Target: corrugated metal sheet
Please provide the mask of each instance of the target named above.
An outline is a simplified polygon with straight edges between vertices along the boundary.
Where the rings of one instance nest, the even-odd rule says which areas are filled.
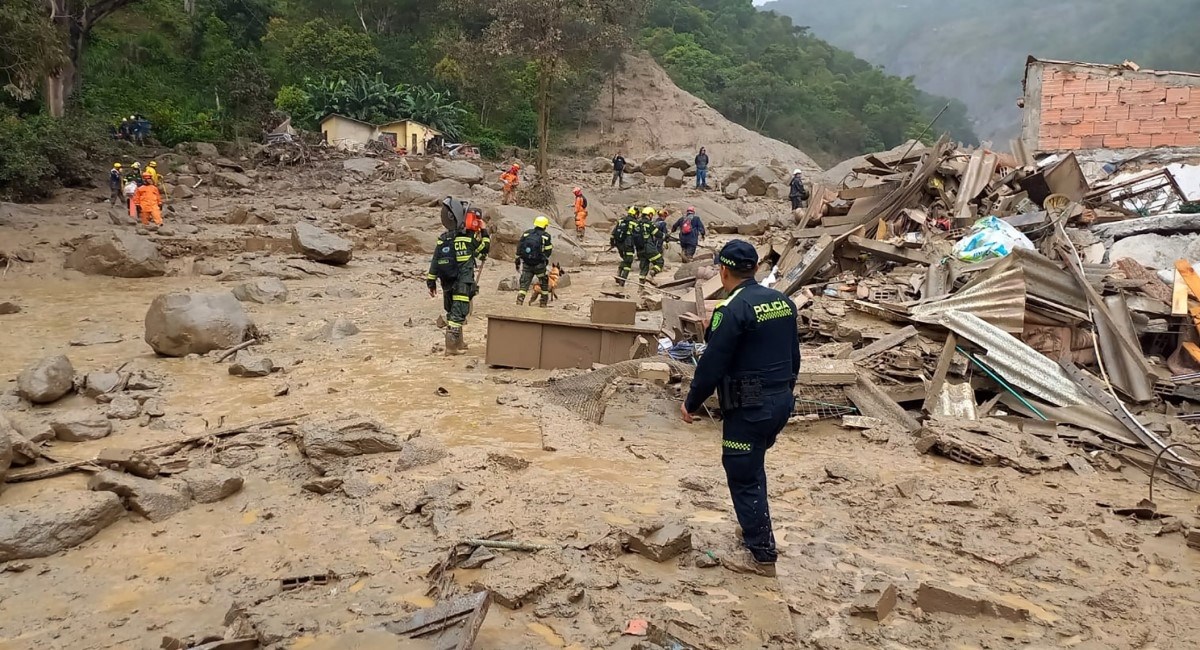
[[[1094,319],[1100,341],[1100,352],[1109,380],[1120,390],[1138,402],[1145,402],[1154,398],[1153,385],[1150,375],[1150,370],[1144,356],[1136,356],[1128,349],[1141,350],[1141,345],[1137,337],[1131,320],[1129,307],[1121,294],[1104,297],[1105,306],[1112,321],[1113,327],[1109,327],[1103,318]]]
[[[981,360],[1012,386],[1022,389],[1039,398],[1059,406],[1091,404],[1091,400],[1066,374],[1058,365],[1010,334],[972,314],[954,311],[943,313],[941,320],[942,325],[986,350]]]
[[[1028,294],[1049,302],[1062,305],[1077,312],[1088,313],[1088,303],[1075,279],[1057,263],[1036,252],[1023,249],[1014,249],[1011,253],[986,272],[975,278],[966,285],[965,289],[982,282],[993,275],[1003,273],[1012,268],[1018,268],[1022,270]],[[1090,273],[1085,269],[1090,283],[1097,287],[1104,275],[1096,276],[1097,270]]]
[[[993,179],[999,160],[998,155],[980,148],[972,154],[968,163],[966,171],[960,179],[958,193],[956,197],[955,214],[958,218],[970,217],[969,203],[979,195]]]
[[[1010,333],[1019,333],[1023,331],[1027,289],[1022,269],[1017,266],[1008,268],[999,273],[990,272],[978,283],[963,289],[948,298],[912,307],[910,313],[911,319],[928,324],[938,324],[942,314],[951,311],[970,313]]]

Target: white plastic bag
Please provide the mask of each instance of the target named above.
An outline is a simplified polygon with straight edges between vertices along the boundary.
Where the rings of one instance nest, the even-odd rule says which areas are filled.
[[[1034,245],[1024,234],[1009,224],[993,216],[989,216],[976,221],[969,234],[954,246],[953,253],[957,259],[967,262],[977,262],[996,257],[1007,257],[1016,247],[1034,251]]]

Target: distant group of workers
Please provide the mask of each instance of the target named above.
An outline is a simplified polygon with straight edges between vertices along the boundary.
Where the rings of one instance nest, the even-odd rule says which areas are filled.
[[[145,140],[150,136],[151,124],[147,119],[140,115],[133,115],[127,118],[122,118],[121,122],[115,126],[110,126],[110,134],[114,139],[121,140],[125,140],[141,146],[145,144]]]
[[[664,255],[669,234],[677,232],[684,262],[692,261],[701,239],[707,235],[704,226],[694,207],[689,206],[684,215],[668,228],[667,223],[670,211],[666,209],[658,210],[649,206],[640,207],[635,205],[629,206],[625,214],[614,227],[610,235],[610,247],[617,250],[621,258],[618,270],[618,285],[623,286],[628,279],[635,257],[639,263],[639,281],[643,284],[663,269]]]
[[[699,190],[706,190],[710,189],[707,182],[710,158],[705,147],[701,147],[693,161],[695,168],[695,188]],[[612,158],[613,174],[611,185],[621,189],[624,184],[624,176],[628,163],[620,151]]]
[[[114,163],[109,173],[110,193],[110,202],[114,207],[123,198],[128,208],[130,217],[136,221],[140,218],[142,226],[148,226],[151,219],[157,225],[162,225],[162,207],[165,195],[163,180],[156,161],[151,161],[143,168],[140,162],[134,162],[127,169],[120,162]]]

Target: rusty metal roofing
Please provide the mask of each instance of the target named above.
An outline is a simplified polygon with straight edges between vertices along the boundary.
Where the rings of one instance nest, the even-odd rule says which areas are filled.
[[[1057,364],[1005,331],[972,314],[956,311],[949,311],[941,315],[941,324],[960,336],[984,349],[981,360],[1008,383],[1050,403],[1060,406],[1092,404],[1091,398],[1078,387]]]
[[[1095,323],[1099,337],[1100,353],[1110,381],[1124,393],[1138,402],[1146,402],[1154,398],[1150,369],[1144,355],[1134,354],[1142,349],[1130,317],[1130,309],[1123,296],[1118,294],[1104,298],[1104,306],[1112,323],[1112,328],[1104,318],[1096,319]]]
[[[1019,266],[1012,266],[999,273],[989,272],[977,283],[961,290],[948,298],[914,306],[910,311],[910,317],[919,322],[938,325],[941,314],[951,311],[969,313],[1010,333],[1019,333],[1023,331],[1027,289],[1023,271]]]
[[[967,284],[963,290],[985,281],[990,277],[1007,272],[1010,268],[1020,268],[1023,274],[1027,294],[1052,304],[1061,305],[1077,313],[1088,314],[1088,302],[1076,280],[1062,268],[1060,264],[1036,252],[1017,248],[991,268]],[[1093,286],[1103,279],[1098,270],[1084,270]]]

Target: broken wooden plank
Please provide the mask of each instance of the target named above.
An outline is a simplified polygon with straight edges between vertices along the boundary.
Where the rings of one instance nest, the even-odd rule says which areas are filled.
[[[865,375],[860,375],[855,386],[846,388],[846,395],[854,404],[863,415],[880,419],[885,422],[894,424],[910,432],[920,429],[920,423],[910,415],[894,400],[890,397]]]
[[[863,360],[899,345],[916,335],[918,333],[915,327],[909,325],[902,329],[887,335],[877,340],[864,348],[851,352],[848,358],[854,361]]]
[[[957,344],[957,335],[951,331],[948,335],[932,379],[927,390],[927,396],[922,406],[922,410],[926,413],[931,413],[936,397],[941,391],[941,386],[945,381],[950,366],[954,357]]]
[[[857,376],[857,371],[852,361],[848,359],[838,359],[823,357],[804,358],[797,380],[797,385],[850,385],[855,383]]]
[[[873,185],[858,187],[849,187],[843,188],[839,191],[838,195],[840,199],[850,201],[871,197],[885,195],[895,190],[901,184],[898,182],[884,182]]]
[[[1177,270],[1174,277],[1174,281],[1172,286],[1171,307],[1171,316],[1185,316],[1188,312],[1188,287],[1181,273]]]
[[[847,240],[847,244],[854,248],[885,260],[906,264],[916,264],[929,265],[933,263],[933,257],[923,251],[911,249],[852,235]]]
[[[472,648],[492,601],[491,592],[483,591],[451,600],[440,602],[431,607],[420,610],[403,621],[385,623],[383,628],[394,634],[417,638],[444,631],[462,624],[461,628],[454,631],[456,638],[443,640],[437,647],[459,650],[468,650]]]

